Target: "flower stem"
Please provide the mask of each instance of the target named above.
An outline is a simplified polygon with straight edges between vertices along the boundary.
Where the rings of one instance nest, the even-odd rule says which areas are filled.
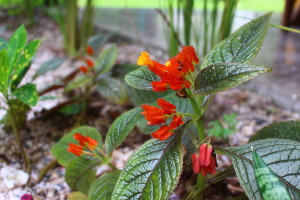
[[[203,115],[201,108],[199,108],[199,107],[194,96],[192,96],[190,90],[188,91],[189,95],[189,99],[192,106],[195,114],[197,115],[198,119],[196,120],[196,124],[198,132],[199,140],[200,141],[204,140],[206,138],[204,124],[202,118],[202,113]],[[205,186],[205,177],[204,177],[200,174],[198,174],[197,179],[196,188],[194,189],[198,190],[203,191]],[[203,199],[203,193],[201,192],[197,194],[194,199],[201,200]]]

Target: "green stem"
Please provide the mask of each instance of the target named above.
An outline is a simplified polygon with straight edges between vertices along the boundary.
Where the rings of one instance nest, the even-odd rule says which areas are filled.
[[[203,121],[201,117],[202,116],[202,112],[197,103],[195,97],[194,97],[190,95],[191,93],[192,92],[188,91],[189,95],[189,99],[193,108],[195,114],[199,117],[196,121],[197,131],[198,129],[199,141],[200,141],[204,140],[206,136],[205,133],[204,125]],[[203,191],[205,187],[205,177],[204,177],[200,174],[199,173],[197,177],[196,190],[200,191],[199,190],[202,192],[200,192],[195,195],[195,199],[201,200],[202,198],[203,200],[203,195],[202,191]]]
[[[26,172],[30,174],[31,168],[30,160],[29,157],[24,148],[21,140],[19,131],[17,125],[17,121],[16,123],[15,117],[11,103],[7,98],[8,106],[8,113],[10,125],[12,126],[13,132],[15,136],[17,144],[18,145],[22,155],[23,161],[25,165]]]

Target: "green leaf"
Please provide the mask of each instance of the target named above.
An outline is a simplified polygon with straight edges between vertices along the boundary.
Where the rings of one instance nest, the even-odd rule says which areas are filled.
[[[250,140],[250,142],[262,139],[271,138],[276,138],[289,139],[294,140],[300,142],[300,122],[288,121],[284,122],[275,123],[263,128],[256,133]]]
[[[270,17],[271,17],[272,13],[268,13],[256,19],[251,21],[240,28],[236,31],[230,36],[215,46],[208,54],[203,60],[202,69],[207,67],[215,63],[228,63],[232,62],[237,63],[250,63],[253,59],[258,53],[262,45],[265,36],[268,30]]]
[[[112,199],[124,200],[127,199],[146,199],[150,200],[167,199],[176,186],[182,169],[182,158],[181,135],[185,127],[185,124],[175,131],[176,134],[163,141],[152,139],[144,144],[130,156],[115,186]]]
[[[12,66],[14,67],[11,80],[12,85],[12,89],[15,89],[21,81],[29,69],[31,60],[35,54],[41,42],[41,40],[33,40],[23,49],[20,55],[16,61],[16,64]]]
[[[160,80],[158,76],[149,70],[148,67],[147,67],[143,66],[145,67],[140,67],[140,68],[129,73],[125,76],[125,79],[126,83],[132,87],[142,90],[152,90],[151,82]]]
[[[121,171],[120,170],[116,170],[118,171],[109,172],[102,175],[93,182],[88,193],[88,199],[91,200],[111,200],[112,194],[116,183],[120,175]]]
[[[8,53],[10,60],[10,64],[11,66],[15,64],[16,60],[18,57],[22,52],[27,42],[27,32],[24,26],[25,25],[21,25],[14,33],[11,37],[8,43]]]
[[[14,95],[20,100],[24,103],[30,106],[35,106],[37,104],[38,98],[38,93],[36,89],[36,85],[34,84],[28,83],[15,90]]]
[[[96,61],[96,67],[95,67],[97,74],[102,74],[109,71],[112,68],[116,61],[118,54],[118,50],[116,46],[117,45],[112,45],[112,46],[102,51],[98,57]]]
[[[109,35],[106,35],[108,36],[101,34],[97,34],[99,35],[96,35],[90,38],[88,42],[88,45],[92,47],[95,53],[96,52],[105,44],[105,43],[112,35],[113,34]]]
[[[271,68],[264,66],[256,66],[247,64],[231,63],[217,63],[219,64],[214,64],[201,70],[197,77],[195,81],[195,86],[194,84],[195,89],[194,93],[200,95],[206,95],[211,94],[229,89],[241,84],[245,82],[262,73],[271,71]]]
[[[135,126],[142,110],[139,106],[135,108],[130,110],[124,113],[117,118],[110,127],[107,133],[105,141],[105,144],[107,152],[110,153],[119,145],[123,142],[123,140],[127,137],[129,133]]]
[[[70,82],[65,86],[64,91],[65,92],[67,93],[68,92],[72,90],[77,88],[81,88],[87,85],[93,80],[90,79],[92,78],[86,75],[82,75],[84,76],[80,76]]]
[[[69,194],[68,193],[67,200],[87,200],[88,199],[86,195],[85,195],[80,192],[73,192]]]
[[[67,105],[60,109],[59,112],[64,114],[66,116],[79,114],[84,106],[86,104],[82,103],[76,103],[68,105]]]
[[[275,138],[277,139],[268,139],[260,140],[244,145],[236,147],[225,148],[226,152],[222,150],[217,150],[217,153],[222,152],[229,156],[232,162],[238,178],[242,187],[246,193],[249,199],[262,200],[258,188],[255,177],[252,159],[252,155],[251,146],[252,146],[270,168],[279,178],[285,185],[292,199],[300,199],[300,154],[300,143],[295,141]]]
[[[126,84],[125,83],[128,95],[128,96],[131,102],[136,106],[148,103],[151,103],[155,101],[156,99],[161,98],[173,92],[170,90],[163,92],[156,92],[148,90],[141,90],[131,87]]]
[[[53,71],[57,69],[62,65],[65,60],[65,58],[55,58],[51,59],[42,64],[41,66],[36,72],[33,77],[33,79],[35,79],[39,76],[44,74],[49,71]]]
[[[97,129],[87,126],[82,126],[75,129],[74,129],[70,132],[62,137],[51,149],[51,153],[57,160],[59,164],[63,166],[67,166],[73,159],[77,158],[77,156],[67,151],[68,145],[71,143],[78,144],[78,141],[73,138],[73,135],[77,132],[83,135],[83,136],[87,136],[92,138],[95,139],[98,143],[98,147],[102,148],[102,139],[101,135],[98,131]]]
[[[0,53],[0,88],[1,90],[6,92],[7,86],[8,86],[9,72],[8,66],[9,64],[9,60],[8,55],[6,50],[2,50]]]
[[[126,89],[123,83],[117,79],[108,77],[101,79],[97,82],[96,87],[98,92],[108,99],[118,104],[123,104],[127,102],[128,98]]]
[[[87,194],[91,184],[96,178],[96,172],[95,167],[100,164],[97,160],[94,160],[81,157],[78,157],[71,161],[66,168],[65,177],[65,179],[67,183],[72,189],[77,190],[78,190],[84,194]]]
[[[253,165],[256,178],[259,190],[264,200],[272,200],[277,199],[286,200],[290,200],[289,194],[288,193],[284,185],[274,173],[265,163],[259,155],[254,151],[252,152],[253,156]]]

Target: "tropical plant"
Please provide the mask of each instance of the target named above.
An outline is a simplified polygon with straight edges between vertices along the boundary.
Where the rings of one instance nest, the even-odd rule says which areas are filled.
[[[51,152],[66,169],[65,179],[71,188],[78,190],[92,200],[114,199],[168,199],[178,182],[183,166],[184,155],[182,145],[185,145],[186,138],[190,138],[196,149],[197,153],[193,150],[192,155],[188,152],[193,164],[193,170],[197,177],[196,183],[189,191],[185,199],[203,199],[205,189],[229,175],[236,174],[246,194],[249,199],[272,199],[272,191],[280,199],[298,199],[300,194],[299,182],[300,178],[299,163],[300,165],[299,122],[288,122],[284,124],[285,128],[280,129],[278,124],[257,133],[255,137],[247,144],[235,147],[215,147],[211,138],[207,137],[202,120],[211,96],[218,92],[237,86],[260,74],[271,71],[269,67],[249,64],[258,53],[268,29],[271,14],[268,13],[244,25],[229,37],[215,46],[208,54],[203,61],[200,68],[193,67],[200,62],[192,46],[183,47],[182,51],[163,65],[151,59],[147,52],[143,52],[138,59],[138,65],[146,65],[126,75],[125,80],[131,86],[145,91],[149,90],[160,92],[168,90],[175,91],[176,95],[170,94],[151,103],[136,107],[124,113],[113,122],[108,131],[104,143],[97,129],[89,127],[80,127],[67,134],[52,148]],[[118,170],[111,161],[113,151],[120,145],[141,118],[145,118],[151,130],[153,139],[145,143],[131,155],[122,171]],[[216,154],[228,155],[234,165],[221,172],[216,172],[217,163]],[[96,172],[97,166],[108,165],[110,169],[97,178]],[[271,184],[272,188],[266,188],[266,184]],[[195,124],[195,134],[191,133]]]
[[[30,67],[32,59],[36,52],[41,42],[40,38],[27,42],[27,32],[22,24],[15,32],[8,41],[6,41],[0,37],[0,87],[1,99],[3,104],[0,108],[6,111],[6,115],[2,121],[11,126],[17,143],[22,155],[27,171],[30,171],[30,163],[29,158],[23,146],[19,132],[26,120],[26,113],[30,110],[30,106],[35,106],[38,101],[38,93],[36,89],[36,84],[28,83],[20,86],[20,84]]]

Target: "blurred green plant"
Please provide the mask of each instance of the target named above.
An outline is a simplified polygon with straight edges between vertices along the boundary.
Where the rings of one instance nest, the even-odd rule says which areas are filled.
[[[235,113],[229,114],[231,115],[224,114],[220,120],[216,120],[209,122],[210,129],[208,129],[209,136],[213,136],[220,139],[224,139],[228,138],[228,136],[236,132],[237,131],[236,124],[237,126],[237,122],[236,118],[237,114]]]
[[[6,104],[0,108],[6,110],[6,116],[4,121],[7,125],[11,126],[24,161],[26,170],[30,172],[30,160],[24,148],[21,140],[19,131],[26,119],[26,113],[30,110],[30,106],[36,106],[38,99],[38,93],[36,89],[36,84],[29,83],[19,86],[22,80],[31,66],[31,61],[37,50],[41,42],[42,41],[38,39],[27,42],[27,31],[22,24],[14,33],[8,41],[0,38],[0,83],[1,101]]]
[[[85,5],[82,9],[79,9],[78,0],[61,0],[56,4],[52,5],[50,9],[45,10],[59,25],[62,33],[64,37],[64,49],[67,54],[73,56],[83,54],[89,38],[93,32],[93,13],[94,11],[93,0],[87,0]]]
[[[178,51],[180,46],[194,45],[198,54],[202,59],[207,54],[209,50],[213,48],[215,44],[228,37],[231,32],[238,0],[203,0],[201,14],[195,11],[195,4],[194,0],[178,0],[174,1],[171,0],[162,2],[162,8],[167,7],[166,13],[159,9],[157,10],[167,25],[166,37],[168,41],[169,56],[174,56]],[[183,31],[180,30],[180,25],[183,21]],[[183,37],[184,42],[180,41]]]

